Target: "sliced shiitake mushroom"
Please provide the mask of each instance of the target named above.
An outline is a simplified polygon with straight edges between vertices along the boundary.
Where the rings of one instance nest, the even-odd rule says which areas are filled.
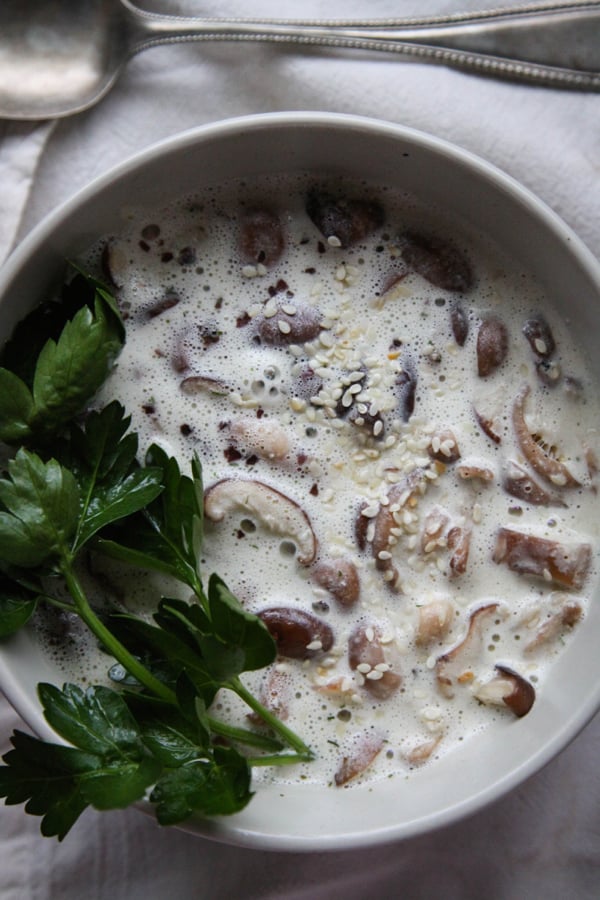
[[[268,608],[259,611],[258,616],[266,626],[275,641],[279,655],[289,658],[306,660],[329,651],[334,644],[334,634],[329,624],[310,613],[298,608],[281,606]]]
[[[360,582],[358,572],[354,563],[349,558],[338,558],[329,560],[323,560],[313,565],[312,576],[319,586],[325,589],[337,602],[342,608],[349,608],[355,605],[359,598],[360,592]]]
[[[395,392],[398,397],[400,416],[403,422],[408,422],[414,411],[416,396],[416,391],[418,380],[417,368],[413,359],[407,354],[403,354],[401,362],[402,369],[397,376],[395,382]]]
[[[309,217],[326,239],[337,240],[341,248],[348,248],[361,241],[383,224],[385,217],[384,209],[378,201],[354,197],[338,196],[314,186],[307,194],[305,208]]]
[[[309,517],[299,504],[288,496],[260,481],[247,479],[226,478],[215,483],[205,491],[204,506],[207,518],[215,522],[219,522],[236,510],[242,510],[246,516],[253,516],[266,527],[276,534],[285,535],[295,542],[298,551],[297,560],[301,565],[308,565],[314,561],[317,551],[317,540]]]
[[[495,444],[500,444],[502,440],[497,424],[494,419],[482,413],[474,407],[473,410],[477,423],[486,436],[490,438]]]
[[[434,459],[445,464],[450,464],[455,462],[459,459],[461,455],[457,439],[454,433],[451,429],[444,429],[433,434],[428,449],[429,456]]]
[[[512,669],[504,665],[498,664],[494,667],[496,673],[493,678],[474,689],[473,694],[479,701],[486,704],[503,705],[507,707],[519,718],[525,716],[531,709],[535,700],[535,689],[529,681]]]
[[[468,562],[472,533],[470,527],[455,525],[448,531],[447,538],[447,544],[450,551],[449,567],[451,576],[455,577],[463,575],[466,571]]]
[[[522,331],[530,346],[533,353],[537,358],[548,359],[554,354],[556,347],[555,341],[551,329],[543,316],[539,315],[530,318],[525,322]]]
[[[525,644],[524,649],[525,653],[531,653],[557,639],[568,629],[572,628],[581,619],[583,612],[581,604],[564,595],[558,609],[552,612],[543,622],[536,631],[533,637]]]
[[[530,432],[525,419],[525,403],[531,391],[530,385],[525,385],[518,394],[513,406],[512,420],[518,444],[526,460],[536,472],[557,487],[577,487],[581,484],[572,474],[566,465],[547,452],[534,438]]]
[[[366,770],[379,753],[383,745],[383,736],[372,732],[364,732],[354,737],[353,744],[348,754],[344,755],[334,776],[335,786],[342,786]]]
[[[262,264],[267,268],[273,266],[280,258],[285,247],[285,236],[280,218],[273,210],[262,207],[254,207],[243,212],[240,218],[240,223],[238,244],[241,257],[246,263]]]
[[[472,287],[474,280],[472,269],[468,260],[453,244],[440,238],[410,231],[403,234],[400,239],[401,253],[403,260],[416,272],[432,284],[445,290],[456,292],[466,292]]]
[[[392,589],[398,590],[399,574],[392,560],[391,549],[395,542],[393,530],[396,526],[395,516],[407,505],[411,507],[416,505],[418,495],[424,493],[427,483],[427,479],[424,468],[418,467],[406,476],[403,480],[391,486],[387,495],[388,504],[381,504],[378,513],[373,519],[374,529],[373,539],[371,543],[371,552],[376,564],[376,568],[383,573],[384,578]]]
[[[511,570],[520,575],[532,575],[554,583],[564,588],[579,590],[583,587],[591,564],[591,545],[586,543],[563,543],[502,527],[498,532],[493,557],[494,562],[506,564]]]
[[[348,642],[348,661],[351,669],[359,673],[364,681],[363,687],[373,696],[379,700],[386,700],[399,689],[402,683],[402,677],[399,672],[393,671],[392,664],[386,655],[381,639],[382,635],[381,629],[375,624],[358,624],[350,635]]]
[[[218,396],[228,395],[231,391],[228,385],[221,379],[203,375],[197,375],[184,378],[180,383],[180,390],[185,394],[189,396],[194,396],[200,394],[210,394]]]
[[[470,614],[467,633],[463,639],[451,649],[437,658],[435,666],[435,671],[438,687],[446,697],[453,697],[456,683],[464,683],[472,679],[474,670],[480,659],[484,628],[491,616],[497,614],[498,608],[498,603],[491,603],[479,607]]]
[[[456,342],[460,347],[464,346],[468,336],[469,330],[469,318],[462,305],[457,302],[453,302],[450,307],[450,322],[453,335]]]
[[[271,315],[260,314],[252,320],[251,332],[257,340],[270,346],[286,346],[292,344],[303,344],[317,337],[321,330],[322,314],[315,307],[293,303],[294,304],[285,304],[286,310],[281,306],[277,307],[275,313]],[[293,309],[293,314],[289,311]]]
[[[489,316],[482,321],[478,330],[476,347],[478,375],[482,377],[487,377],[495,372],[504,361],[508,352],[508,332],[504,323],[497,316]]]
[[[229,431],[232,438],[246,449],[262,459],[272,462],[279,462],[285,459],[290,452],[291,446],[289,436],[285,429],[275,421],[270,419],[243,418],[232,422]]]
[[[418,607],[418,619],[415,634],[415,643],[419,646],[425,646],[441,639],[448,633],[454,616],[454,608],[450,600],[446,598],[439,598],[426,602]]]
[[[508,460],[504,468],[502,483],[504,490],[510,495],[518,499],[533,505],[552,506],[559,506],[563,507],[567,505],[561,497],[549,491],[543,486],[523,467],[514,460]]]

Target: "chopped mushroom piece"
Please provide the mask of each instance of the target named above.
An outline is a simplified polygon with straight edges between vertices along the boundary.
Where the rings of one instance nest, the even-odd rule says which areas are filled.
[[[354,737],[353,745],[349,753],[343,757],[334,777],[336,786],[342,786],[368,768],[380,751],[383,745],[383,739],[381,735],[370,732],[364,732]]]
[[[386,700],[399,689],[402,683],[402,677],[398,672],[394,672],[390,663],[386,657],[380,628],[375,625],[363,624],[357,626],[350,636],[348,643],[348,659],[350,668],[360,676],[363,682],[363,687],[377,699]]]
[[[317,187],[313,187],[308,193],[306,200],[306,212],[310,218],[331,246],[345,248],[350,247],[361,241],[384,223],[385,211],[378,201],[352,197],[339,197]]]
[[[298,552],[297,559],[300,564],[308,565],[314,561],[317,551],[317,541],[309,518],[300,505],[289,497],[260,481],[230,478],[216,482],[205,491],[204,505],[207,518],[214,522],[222,521],[226,516],[237,510],[241,510],[247,515],[256,517],[262,524],[276,534],[287,536],[296,543]]]
[[[199,375],[197,376],[190,376],[183,379],[180,383],[180,388],[183,393],[190,396],[201,394],[212,394],[220,396],[229,394],[231,390],[223,380],[207,376]]]
[[[495,563],[504,563],[513,571],[520,575],[532,575],[542,578],[547,582],[553,582],[564,588],[579,590],[583,587],[591,564],[591,546],[586,543],[562,543],[502,527],[498,532],[493,557]]]
[[[525,323],[522,330],[529,344],[534,355],[538,358],[548,359],[552,356],[556,348],[555,341],[551,330],[545,319],[541,315],[528,319]]]
[[[285,237],[279,216],[271,210],[264,208],[254,208],[246,211],[241,215],[239,238],[239,248],[242,259],[246,262],[251,263],[261,264],[268,268],[275,264],[282,255],[285,245]]]
[[[467,291],[473,286],[474,278],[470,263],[462,253],[452,244],[442,239],[413,232],[406,232],[400,239],[402,258],[416,272],[432,284],[445,290],[456,292],[462,292]]]
[[[450,521],[450,516],[442,509],[436,505],[425,517],[423,528],[421,535],[421,548],[424,554],[428,554],[442,547],[447,547],[447,542],[446,531]]]
[[[453,619],[454,611],[452,603],[448,598],[433,600],[418,607],[418,622],[415,637],[415,641],[418,646],[425,646],[443,638],[448,633]]]
[[[532,684],[512,669],[503,665],[495,665],[496,675],[489,681],[478,686],[473,692],[474,696],[483,703],[506,706],[519,718],[525,716],[531,709],[535,700],[535,690]]]
[[[280,347],[292,344],[303,344],[317,337],[321,330],[322,315],[317,308],[304,304],[294,303],[286,305],[286,310],[281,306],[275,307],[273,311],[267,309],[252,320],[250,331],[254,336],[255,340],[271,346]]]
[[[450,650],[438,657],[435,666],[436,679],[440,690],[446,697],[453,698],[455,684],[468,682],[470,678],[465,678],[466,673],[471,674],[480,658],[483,639],[483,630],[490,617],[497,614],[498,608],[498,603],[491,603],[478,608],[471,613],[466,636]]]
[[[503,442],[496,424],[493,419],[480,413],[475,407],[474,412],[478,424],[485,435],[491,439],[494,443],[499,444]]]
[[[353,562],[345,557],[331,560],[324,560],[316,564],[312,570],[315,581],[323,588],[328,591],[341,607],[349,608],[355,605],[359,598],[360,590],[360,583],[357,569]]]
[[[417,503],[419,494],[424,493],[427,485],[427,480],[424,469],[419,467],[415,469],[401,482],[392,485],[387,495],[388,503],[381,505],[377,514],[374,519],[374,534],[371,546],[371,550],[377,569],[382,572],[384,578],[391,588],[395,590],[399,590],[399,574],[392,560],[390,549],[397,542],[392,530],[396,525],[395,516],[398,516],[405,507],[413,508]]]
[[[494,471],[489,467],[476,464],[463,464],[457,467],[457,474],[464,480],[478,480],[484,483],[489,483],[493,481],[495,477]]]
[[[510,495],[516,498],[535,505],[557,506],[566,507],[564,500],[556,494],[548,491],[528,473],[526,469],[513,460],[509,460],[505,467],[503,475],[503,488]]]
[[[525,385],[518,394],[513,406],[513,413],[512,417],[517,441],[523,454],[528,462],[536,472],[557,487],[579,487],[580,483],[563,463],[547,452],[535,439],[529,431],[525,418],[524,406],[531,390],[530,385]]]
[[[286,458],[290,451],[290,441],[287,433],[277,422],[266,419],[244,419],[235,421],[231,424],[230,433],[233,439],[250,451],[262,459],[273,462],[278,462]]]
[[[452,332],[456,343],[461,347],[465,345],[469,330],[469,321],[468,316],[465,312],[461,304],[454,302],[450,308],[450,317]]]
[[[407,762],[413,766],[420,765],[426,762],[431,756],[438,746],[443,736],[440,734],[415,746],[403,755]]]
[[[465,526],[454,526],[449,531],[447,535],[447,542],[449,550],[452,551],[449,562],[450,572],[451,576],[459,576],[464,574],[467,567],[470,548],[471,536],[471,529]]]
[[[441,431],[433,434],[428,449],[429,456],[434,459],[443,463],[448,464],[454,463],[460,458],[461,454],[457,440],[453,431],[449,429],[445,429]]]
[[[307,612],[295,607],[273,607],[259,611],[258,615],[268,629],[276,643],[278,652],[282,656],[289,658],[306,660],[330,650],[334,642],[334,635],[332,629],[326,622]]]
[[[577,602],[565,597],[562,606],[548,617],[537,630],[533,638],[525,645],[524,650],[527,654],[533,652],[542,646],[544,646],[560,637],[566,630],[573,627],[580,620],[583,613],[581,605]]]
[[[479,328],[477,338],[477,359],[478,373],[480,377],[486,377],[492,374],[504,361],[508,352],[508,332],[503,322],[495,316],[491,316],[483,320]]]

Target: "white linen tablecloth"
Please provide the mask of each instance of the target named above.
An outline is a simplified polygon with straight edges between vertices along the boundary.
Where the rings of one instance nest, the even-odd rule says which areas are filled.
[[[491,161],[529,187],[559,213],[600,257],[600,96],[521,86],[383,56],[378,59],[262,46],[184,44],[156,48],[133,59],[109,96],[91,111],[53,123],[0,122],[0,260],[44,216],[99,173],[149,144],[192,126],[242,114],[280,110],[322,110],[364,114],[411,126],[450,140]],[[39,836],[39,820],[25,815],[22,807],[0,807],[0,897],[4,900],[192,900],[342,900],[361,900],[366,897],[459,900],[593,900],[600,896],[600,717],[596,717],[561,755],[530,780],[491,807],[441,831],[387,846],[348,853],[280,854],[218,845],[174,829],[160,829],[151,819],[133,810],[105,813],[87,811],[63,844]],[[413,0],[329,0],[327,7],[316,0],[268,0],[209,2],[194,0],[145,0],[145,9],[178,14],[349,18],[396,17],[488,8],[499,4],[480,0],[436,0],[425,5]],[[0,701],[0,750],[4,753],[19,718],[5,701]]]

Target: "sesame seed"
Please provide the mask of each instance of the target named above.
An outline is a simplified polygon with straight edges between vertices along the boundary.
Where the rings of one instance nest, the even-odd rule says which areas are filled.
[[[372,681],[376,681],[382,679],[384,674],[382,671],[372,670],[366,674],[366,679]]]
[[[356,667],[356,671],[360,672],[362,674],[366,674],[370,672],[372,668],[370,664],[368,663],[359,663]]]
[[[342,246],[341,240],[335,235],[331,235],[327,238],[327,242],[330,247],[339,248]]]

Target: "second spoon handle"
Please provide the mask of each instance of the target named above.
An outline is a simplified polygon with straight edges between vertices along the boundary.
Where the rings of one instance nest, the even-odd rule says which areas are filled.
[[[439,63],[484,74],[536,84],[600,92],[600,2],[552,3],[435,18],[357,21],[341,20],[308,20],[198,19],[160,15],[146,12],[123,0],[130,13],[136,50],[160,43],[189,40],[276,42],[393,53],[427,62]]]

